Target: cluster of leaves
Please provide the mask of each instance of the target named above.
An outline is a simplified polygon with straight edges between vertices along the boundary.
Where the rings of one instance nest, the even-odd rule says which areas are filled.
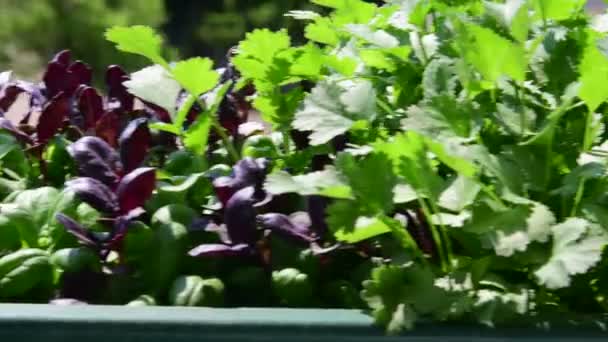
[[[411,328],[420,320],[479,322],[488,326],[526,322],[545,326],[559,318],[601,317],[608,309],[605,247],[608,243],[607,180],[608,133],[604,130],[608,88],[601,86],[608,77],[607,16],[587,17],[583,1],[556,0],[460,1],[394,0],[380,6],[359,0],[312,0],[331,11],[326,15],[305,11],[289,12],[292,17],[307,21],[305,46],[293,46],[286,31],[255,30],[228,54],[227,67],[215,70],[208,59],[195,58],[170,64],[163,56],[161,37],[147,27],[114,27],[105,36],[122,51],[146,57],[153,65],[130,75],[113,71],[106,99],[90,88],[85,66],[61,53],[50,63],[42,85],[8,81],[8,74],[0,75],[0,107],[4,112],[20,92],[30,96],[30,113],[41,107],[38,121],[2,119],[0,154],[3,197],[0,212],[0,299],[13,300],[64,298],[96,303],[165,304],[203,306],[274,306],[366,308],[392,334]],[[251,110],[256,110],[268,125],[248,121]]]

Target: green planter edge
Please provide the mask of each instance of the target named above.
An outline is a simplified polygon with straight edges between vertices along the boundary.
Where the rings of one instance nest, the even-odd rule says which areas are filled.
[[[530,329],[489,329],[477,326],[430,324],[419,325],[414,331],[398,336],[386,336],[380,328],[374,326],[371,318],[360,311],[352,310],[249,308],[222,309],[180,307],[136,307],[114,306],[65,306],[30,304],[0,304],[0,342],[59,342],[70,341],[93,342],[134,342],[138,341],[155,342],[179,342],[202,341],[210,342],[251,341],[297,342],[302,341],[368,341],[449,342],[550,341],[554,342],[571,341],[608,341],[608,332],[584,328],[555,328],[549,331]]]

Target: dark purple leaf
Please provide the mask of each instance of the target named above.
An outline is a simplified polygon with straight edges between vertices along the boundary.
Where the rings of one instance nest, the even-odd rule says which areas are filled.
[[[116,172],[119,168],[119,164],[118,155],[111,146],[101,139],[96,137],[87,136],[80,139],[72,144],[68,147],[68,152],[76,162],[81,176],[95,178],[113,189],[118,182],[119,178]]]
[[[189,251],[188,255],[195,257],[220,257],[241,256],[245,256],[253,254],[253,250],[252,247],[246,244],[231,245],[217,244],[204,244],[196,247]]]
[[[159,120],[163,122],[169,123],[173,122],[172,121],[171,117],[167,110],[159,106],[149,102],[143,101],[142,101],[144,104],[145,110],[150,116]]]
[[[265,180],[269,163],[266,159],[262,158],[255,159],[247,157],[241,160],[234,167],[234,174],[232,186],[238,189],[241,189],[248,186],[261,186]]]
[[[96,209],[102,212],[113,215],[118,213],[120,209],[118,206],[118,200],[115,194],[103,183],[95,179],[87,177],[82,177],[66,182],[66,188],[72,191],[83,201],[87,203]]]
[[[140,166],[145,159],[149,148],[151,137],[146,118],[139,118],[130,122],[121,134],[119,139],[120,155],[123,167],[125,173],[129,172]]]
[[[113,147],[118,147],[118,136],[120,128],[120,118],[116,110],[111,110],[102,115],[100,119],[96,123],[95,129],[97,136],[104,140]]]
[[[70,50],[63,50],[59,52],[53,57],[52,61],[65,66],[67,68],[70,64],[72,59],[71,52]]]
[[[138,207],[142,207],[152,194],[155,188],[156,179],[155,170],[154,168],[138,168],[125,176],[120,182],[116,191],[119,200],[121,211],[124,213],[128,212]]]
[[[324,238],[328,230],[328,227],[326,221],[326,213],[329,202],[327,198],[320,196],[309,196],[307,200],[308,214],[310,218],[311,224],[310,230],[314,231],[319,238]]]
[[[129,112],[133,110],[134,104],[134,96],[129,93],[123,83],[125,81],[130,80],[128,75],[120,66],[112,65],[108,67],[106,74],[106,84],[108,88],[108,97],[112,108],[120,109],[122,111]]]
[[[79,85],[79,81],[76,75],[68,71],[68,66],[55,61],[53,61],[48,64],[45,72],[43,76],[43,81],[46,88],[47,97],[54,97],[61,92],[72,95]]]
[[[39,143],[45,143],[57,133],[64,125],[64,120],[70,112],[70,98],[67,93],[61,92],[50,101],[45,107],[41,113],[37,127],[37,139]]]
[[[255,201],[254,198],[255,189],[252,187],[247,187],[236,192],[227,203],[224,212],[224,222],[229,236],[232,243],[237,244],[245,243],[246,244],[255,244],[257,232],[256,229],[256,213],[253,205]]]
[[[128,229],[132,221],[146,212],[141,208],[137,208],[130,211],[125,215],[123,215],[117,218],[113,227],[111,237],[105,244],[105,247],[112,250],[120,250],[122,243],[128,232]]]
[[[0,110],[7,112],[16,100],[19,95],[26,90],[20,87],[15,84],[10,84],[2,88],[0,92]]]
[[[79,85],[83,84],[86,85],[90,85],[92,80],[92,69],[88,65],[81,61],[77,61],[73,63],[67,68],[68,72],[72,73],[76,80]]]
[[[313,237],[312,237],[307,226],[300,224],[288,216],[283,214],[273,213],[260,215],[257,216],[257,221],[263,228],[271,230],[273,232],[288,238],[303,242],[309,243],[317,240]]]
[[[69,233],[75,236],[81,244],[93,248],[97,248],[98,244],[98,238],[87,229],[83,226],[74,220],[67,216],[60,213],[56,215],[57,221],[63,225]]]
[[[78,109],[80,113],[85,117],[85,129],[94,128],[97,122],[102,116],[104,114],[103,101],[101,96],[97,92],[94,88],[90,87],[85,87],[79,92],[78,99]]]
[[[1,117],[0,118],[0,129],[4,129],[5,130],[14,136],[15,138],[23,143],[32,144],[34,143],[32,139],[25,133],[20,130],[13,125],[11,121],[5,118]]]
[[[233,185],[233,179],[230,177],[223,176],[225,177],[219,177],[213,180],[213,185],[215,193],[218,198],[224,207],[225,207],[228,201],[232,196],[238,189],[234,189]]]

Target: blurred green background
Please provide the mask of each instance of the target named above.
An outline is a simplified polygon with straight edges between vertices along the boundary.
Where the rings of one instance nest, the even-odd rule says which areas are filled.
[[[157,28],[164,36],[170,46],[167,50],[168,57],[209,56],[221,63],[228,49],[239,41],[245,33],[257,27],[268,27],[274,29],[288,27],[295,32],[294,39],[298,39],[298,22],[282,15],[290,10],[310,7],[308,0],[0,0],[0,55],[0,70],[13,70],[17,76],[29,79],[38,79],[46,63],[57,51],[67,48],[72,50],[74,58],[85,61],[95,69],[98,81],[107,64],[120,64],[131,70],[142,67],[145,61],[139,57],[127,55],[116,51],[111,44],[104,41],[103,34],[106,28],[116,25],[144,24]]]
[[[85,61],[95,69],[98,81],[107,64],[121,64],[131,71],[146,63],[142,59],[118,52],[102,38],[105,28],[115,25],[145,24],[161,30],[171,47],[167,52],[171,57],[208,56],[221,63],[227,50],[241,39],[245,33],[257,27],[268,27],[272,29],[288,27],[296,40],[301,39],[301,23],[283,15],[289,10],[312,8],[308,0],[0,0],[0,70],[13,70],[17,76],[29,79],[37,79],[49,58],[60,49],[70,48],[75,58]],[[596,8],[602,4],[602,0],[590,0],[589,6]]]

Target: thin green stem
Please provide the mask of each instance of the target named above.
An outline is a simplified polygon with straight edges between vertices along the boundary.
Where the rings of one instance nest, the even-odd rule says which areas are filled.
[[[449,267],[446,261],[446,256],[444,250],[442,241],[441,236],[439,230],[435,226],[432,221],[432,216],[430,211],[425,201],[419,196],[417,196],[418,202],[429,225],[433,239],[437,248],[441,265],[442,271],[447,272]]]
[[[441,218],[439,215],[439,230],[442,240],[445,251],[446,262],[448,266],[448,272],[452,267],[453,253],[451,241],[448,233],[447,229],[443,223]],[[435,202],[429,201],[431,209],[434,214],[439,214],[440,211]]]
[[[218,121],[216,117],[212,115],[211,121],[212,119],[212,126],[221,139],[223,144],[234,163],[241,159],[240,158],[239,154],[224,129]]]
[[[584,193],[586,181],[586,179],[582,179],[579,184],[577,190],[572,208],[571,207],[570,217],[574,217],[577,215],[582,197]]]
[[[593,143],[593,122],[594,116],[592,111],[588,111],[586,118],[585,130],[583,144],[583,152],[587,151],[592,147]]]

